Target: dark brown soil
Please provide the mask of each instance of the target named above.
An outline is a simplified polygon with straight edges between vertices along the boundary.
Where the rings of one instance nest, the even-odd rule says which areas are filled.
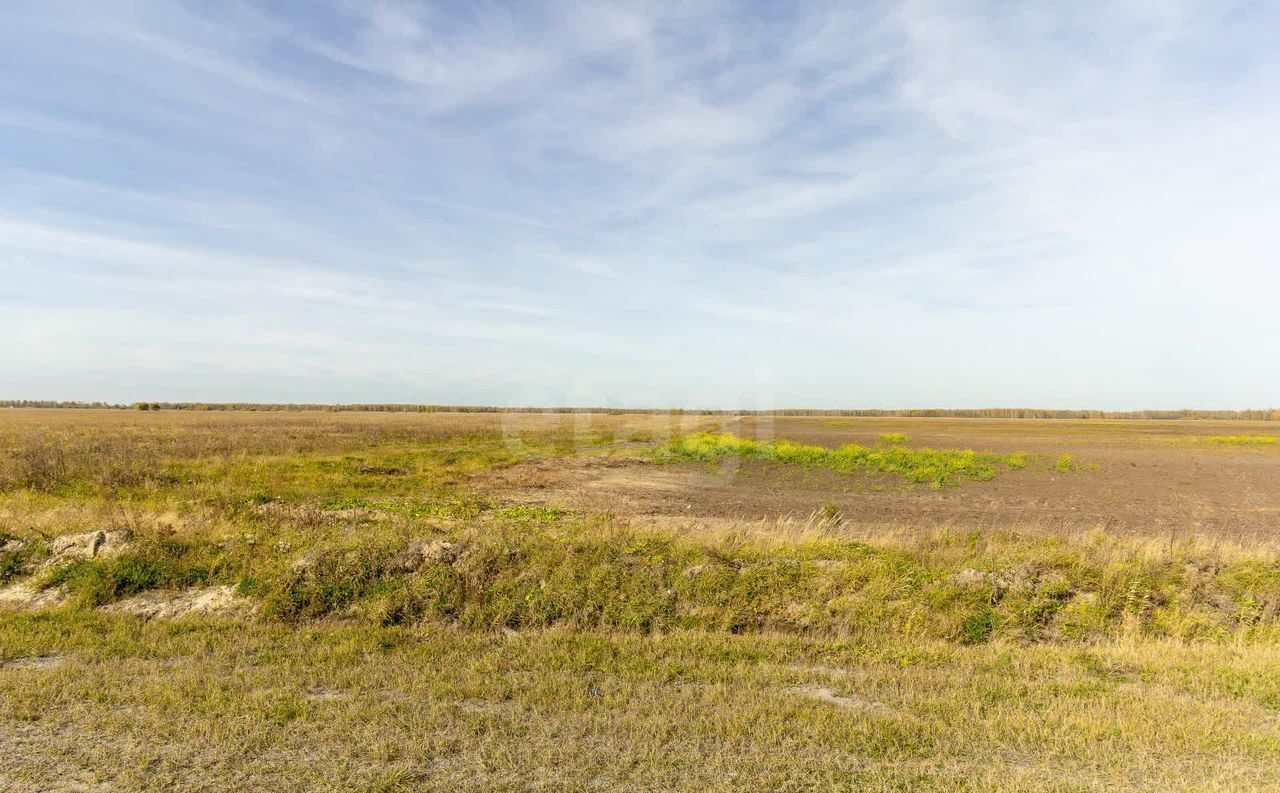
[[[848,522],[859,524],[937,525],[1063,528],[1228,536],[1280,536],[1280,447],[1222,447],[1193,442],[1196,436],[1239,434],[1277,435],[1280,428],[1265,423],[1020,421],[933,419],[861,419],[847,420],[780,418],[730,420],[724,428],[743,436],[785,439],[828,446],[873,442],[882,432],[905,432],[917,446],[1041,454],[1047,464],[1002,473],[994,480],[938,489],[909,483],[894,475],[842,475],[830,471],[754,461],[732,461],[717,465],[657,464],[619,457],[579,457],[522,465],[487,474],[477,485],[514,502],[548,504],[586,511],[621,514],[756,519],[806,515],[829,504],[839,508]],[[1051,466],[1061,454],[1072,454],[1087,470],[1062,473]]]

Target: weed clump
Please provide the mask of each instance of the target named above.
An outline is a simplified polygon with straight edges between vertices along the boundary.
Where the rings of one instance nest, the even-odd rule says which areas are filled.
[[[670,460],[715,461],[732,457],[766,460],[828,469],[843,473],[865,470],[876,473],[895,473],[913,482],[930,484],[934,488],[958,484],[961,480],[987,481],[994,478],[999,470],[1023,468],[1029,463],[1029,456],[1019,453],[1007,455],[976,452],[972,450],[893,447],[880,448],[849,444],[835,449],[780,441],[767,442],[741,438],[730,434],[698,433],[674,439],[660,455],[659,459]]]
[[[883,433],[878,436],[878,443],[885,445],[891,445],[898,446],[910,444],[911,440],[909,435],[902,433],[895,433]]]
[[[963,619],[961,640],[965,644],[980,644],[988,641],[993,633],[999,626],[1002,620],[1001,615],[995,610],[987,605]]]
[[[1244,446],[1259,445],[1276,445],[1280,440],[1275,436],[1253,436],[1237,435],[1235,436],[1202,436],[1197,438],[1198,442],[1207,444]]]

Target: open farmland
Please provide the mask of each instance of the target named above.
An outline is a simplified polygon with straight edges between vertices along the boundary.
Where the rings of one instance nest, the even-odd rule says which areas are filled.
[[[723,518],[768,518],[799,514],[829,503],[839,506],[848,522],[869,525],[988,527],[1084,530],[1101,527],[1111,532],[1244,539],[1275,537],[1280,525],[1280,425],[1267,422],[1022,420],[923,418],[869,418],[845,419],[776,417],[719,420],[716,427],[746,438],[775,439],[834,448],[849,443],[874,446],[883,434],[896,433],[908,436],[908,448],[970,449],[1004,455],[1022,453],[1040,456],[1053,465],[1032,466],[1015,476],[998,476],[978,487],[930,489],[891,477],[837,475],[821,468],[763,465],[755,461],[731,459],[719,465],[664,468],[587,457],[495,471],[494,477],[516,489],[507,495],[524,500],[570,502],[588,509],[670,517]],[[1068,475],[1056,463],[1071,457],[1062,468],[1086,467],[1088,475]]]
[[[567,414],[458,414],[5,410],[0,413],[0,782],[4,790],[843,790],[900,791],[1275,790],[1280,780],[1280,444],[1280,425],[1268,422],[1027,420]]]

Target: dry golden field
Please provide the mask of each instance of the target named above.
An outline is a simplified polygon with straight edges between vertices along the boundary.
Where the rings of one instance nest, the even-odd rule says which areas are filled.
[[[1269,422],[1026,420],[566,414],[306,413],[9,409],[0,414],[0,790],[811,790],[910,791],[1276,790],[1280,779],[1280,426]]]

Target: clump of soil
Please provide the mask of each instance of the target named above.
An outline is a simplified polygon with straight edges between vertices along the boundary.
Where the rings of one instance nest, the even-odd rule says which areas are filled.
[[[127,547],[132,535],[128,530],[97,530],[77,534],[65,535],[54,538],[50,545],[51,554],[43,566],[49,567],[78,559],[89,559],[113,555],[118,553]]]
[[[406,550],[394,556],[386,562],[385,569],[389,572],[413,572],[427,564],[452,564],[464,558],[470,548],[463,543],[433,540],[415,540],[410,542]]]

